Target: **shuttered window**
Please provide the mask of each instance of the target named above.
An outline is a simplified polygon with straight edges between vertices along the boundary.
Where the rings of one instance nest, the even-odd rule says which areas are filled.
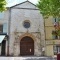
[[[53,47],[54,55],[57,55],[55,54],[60,53],[60,46],[58,45],[54,45]]]
[[[55,44],[53,47],[54,55],[58,54],[57,53],[57,46]]]
[[[3,25],[0,25],[0,33],[4,32],[3,31]]]
[[[0,12],[0,18],[1,20],[4,16],[4,12]]]
[[[7,23],[3,23],[5,24],[0,25],[0,33],[7,33]]]
[[[4,23],[3,26],[3,33],[7,33],[7,23]]]
[[[54,23],[59,21],[59,18],[54,18],[52,19],[53,25]]]

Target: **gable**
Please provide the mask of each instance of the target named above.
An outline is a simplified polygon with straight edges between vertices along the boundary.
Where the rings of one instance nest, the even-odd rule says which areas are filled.
[[[35,5],[29,1],[24,1],[26,2],[23,2],[14,6],[11,7],[16,8],[28,8],[39,9],[35,6],[37,5]]]

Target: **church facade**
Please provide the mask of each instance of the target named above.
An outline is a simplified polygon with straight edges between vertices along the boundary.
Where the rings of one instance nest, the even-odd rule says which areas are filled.
[[[0,43],[0,55],[4,55],[15,56],[53,56],[54,55],[53,51],[53,47],[52,49],[53,46],[52,43],[51,45],[47,39],[46,41],[46,36],[48,39],[49,35],[46,34],[49,34],[45,32],[49,32],[47,30],[47,25],[46,27],[47,23],[46,21],[49,21],[47,20],[44,21],[42,14],[40,14],[39,9],[32,3],[28,1],[24,1],[26,2],[23,2],[14,6],[13,6],[9,8],[6,9],[8,10],[4,12],[4,19],[0,19],[1,25],[3,25],[3,29],[2,29],[4,34],[0,34],[0,35],[4,35],[4,41],[3,39]],[[48,51],[52,50],[51,51],[51,52]],[[3,20],[5,21],[2,21]],[[6,33],[8,34],[5,34]]]
[[[42,15],[39,13],[39,11],[36,6],[31,3],[32,2],[26,1],[22,3],[15,6],[11,7],[11,13],[10,28],[10,43],[9,47],[10,45],[9,49],[10,55],[18,55],[16,56],[21,55],[34,55],[38,56],[41,55],[41,47],[40,49],[41,45],[40,47],[40,43],[43,44],[44,44],[44,39],[45,41],[44,36],[44,27],[43,22],[44,24],[43,19]],[[42,45],[43,47],[45,46],[43,45]],[[41,34],[40,32],[41,30]]]

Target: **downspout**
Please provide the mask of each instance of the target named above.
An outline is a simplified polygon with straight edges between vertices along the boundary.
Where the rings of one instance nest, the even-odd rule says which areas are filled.
[[[7,54],[9,57],[9,44],[10,40],[9,42],[10,38],[10,30],[11,18],[11,8],[9,6],[9,15],[8,26],[8,37],[9,35],[8,42],[8,47]]]

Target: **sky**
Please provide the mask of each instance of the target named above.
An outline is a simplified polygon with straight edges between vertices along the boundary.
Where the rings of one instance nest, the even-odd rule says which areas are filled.
[[[6,0],[7,2],[7,6],[9,7],[22,2],[27,1],[25,0]],[[28,0],[31,2],[35,4],[36,4],[38,0]]]

